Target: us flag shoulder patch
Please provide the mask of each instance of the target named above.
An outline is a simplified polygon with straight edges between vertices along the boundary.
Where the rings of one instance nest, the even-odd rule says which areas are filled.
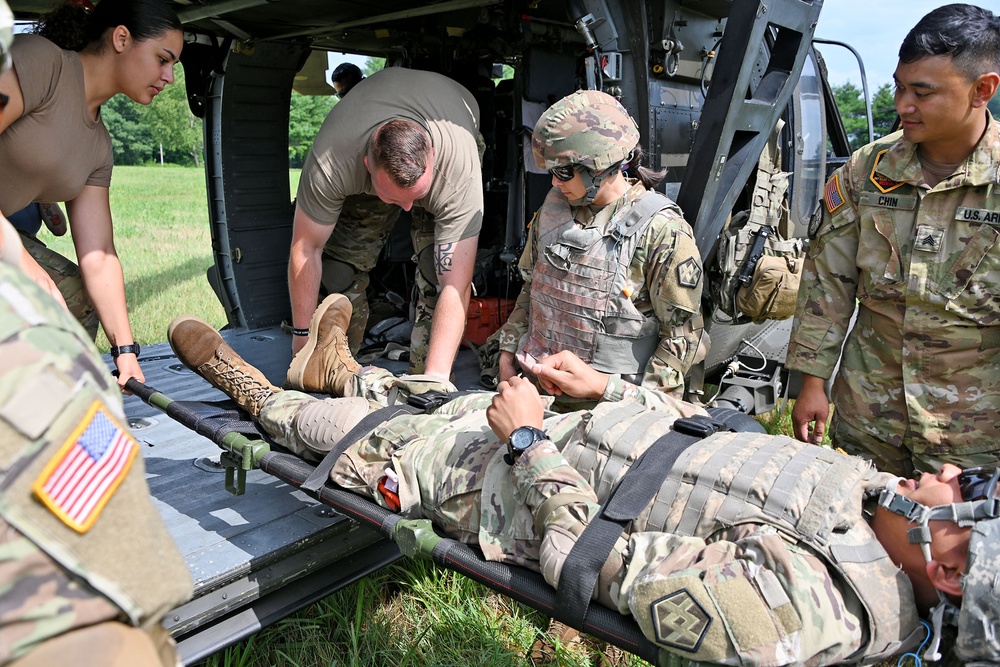
[[[839,174],[835,174],[826,185],[824,199],[828,212],[832,214],[844,204],[845,200],[840,187],[839,178]]]
[[[139,449],[133,437],[107,413],[100,402],[95,402],[77,427],[32,485],[35,494],[62,522],[79,533],[85,533],[91,528],[127,473]]]

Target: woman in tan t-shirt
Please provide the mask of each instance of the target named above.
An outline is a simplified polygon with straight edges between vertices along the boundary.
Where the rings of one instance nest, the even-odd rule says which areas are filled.
[[[84,286],[110,342],[122,387],[130,377],[144,381],[127,314],[122,267],[115,250],[109,195],[112,161],[111,140],[100,118],[100,105],[121,92],[140,104],[148,104],[173,78],[173,68],[184,46],[181,25],[174,11],[162,0],[103,0],[95,7],[86,0],[72,0],[46,17],[35,35],[17,35],[12,52],[14,67],[0,76],[0,91],[10,98],[0,122],[0,161],[5,175],[0,181],[0,213],[11,214],[33,201],[65,201]]]

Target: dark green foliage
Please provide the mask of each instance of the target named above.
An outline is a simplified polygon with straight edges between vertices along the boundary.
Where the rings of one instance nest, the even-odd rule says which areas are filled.
[[[337,98],[332,96],[305,96],[293,91],[291,99],[289,127],[289,168],[301,168],[316,136],[328,113],[336,103]]]
[[[891,84],[884,84],[875,91],[871,101],[873,123],[875,136],[870,139],[868,136],[865,106],[862,90],[850,82],[833,87],[834,97],[843,119],[853,151],[875,139],[889,134],[896,117]]]
[[[144,108],[123,95],[116,95],[101,107],[101,117],[111,137],[115,164],[121,166],[140,165],[152,161],[154,144],[148,126],[143,122]]]

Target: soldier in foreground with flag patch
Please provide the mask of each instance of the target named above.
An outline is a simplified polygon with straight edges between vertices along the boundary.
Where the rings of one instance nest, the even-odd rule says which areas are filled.
[[[0,214],[0,502],[0,665],[31,667],[71,664],[80,667],[129,667],[179,664],[172,639],[159,623],[165,613],[191,596],[189,572],[150,499],[139,445],[127,430],[120,391],[99,357],[87,333],[58,300],[23,272],[25,250],[14,227]],[[4,0],[0,0],[0,73],[7,65],[13,17]],[[148,565],[155,563],[156,576],[149,576]]]
[[[593,409],[557,414],[526,378],[500,382],[497,393],[471,392],[419,413],[371,418],[341,442],[377,406],[360,397],[320,399],[295,390],[280,390],[230,348],[213,327],[191,315],[173,321],[168,337],[178,359],[236,401],[278,443],[303,457],[321,457],[338,445],[331,481],[409,519],[428,518],[448,536],[480,547],[486,559],[531,568],[557,589],[587,571],[581,604],[593,601],[634,617],[648,639],[660,648],[661,665],[677,658],[729,665],[758,665],[870,663],[928,642],[924,659],[935,659],[943,625],[958,624],[958,654],[971,665],[1000,662],[1000,640],[989,628],[997,623],[1000,610],[994,587],[1000,561],[1000,507],[997,469],[962,470],[950,465],[908,481],[874,469],[867,461],[789,438],[756,432],[688,431],[692,419],[709,426],[705,409],[592,369],[570,352],[559,352],[532,366],[532,373],[574,397],[600,401]],[[309,344],[339,352],[317,354],[330,378],[355,372],[343,332],[351,317],[344,307],[313,323]],[[573,549],[595,524],[608,539],[585,549],[596,568],[580,567]],[[399,399],[423,389],[404,376],[394,386]],[[633,500],[641,487],[639,502],[616,504],[622,494]],[[925,629],[918,620],[922,613],[933,622]]]
[[[832,391],[832,442],[850,453],[870,458],[883,470],[907,476],[915,470],[935,470],[945,461],[964,467],[996,463],[1000,457],[1000,217],[1000,127],[986,108],[1000,84],[1000,17],[973,5],[951,4],[930,12],[911,30],[902,43],[895,75],[895,103],[903,128],[859,150],[831,178],[809,228],[810,241],[786,365],[803,373],[803,386],[792,414],[795,436],[817,444],[823,439],[830,404],[823,386],[840,363]],[[852,330],[847,330],[857,303],[857,320]]]
[[[533,360],[568,349],[597,369],[620,376],[648,388],[684,395],[684,378],[699,354],[708,351],[700,307],[703,284],[702,261],[691,230],[674,201],[653,190],[665,175],[642,166],[637,124],[615,98],[601,91],[585,90],[570,94],[546,109],[534,127],[531,143],[536,164],[551,173],[552,188],[531,223],[519,267],[525,281],[511,315],[499,332],[499,380],[507,380],[520,372],[529,373]],[[558,396],[557,403],[571,409],[582,404],[568,396]],[[626,178],[626,169],[638,178]]]

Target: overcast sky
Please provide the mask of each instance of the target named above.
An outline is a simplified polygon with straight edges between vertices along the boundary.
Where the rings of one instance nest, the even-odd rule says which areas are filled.
[[[906,34],[926,13],[949,2],[923,0],[825,0],[814,36],[848,43],[859,52],[865,64],[869,88],[872,94],[884,83],[891,84],[899,47]],[[829,69],[829,78],[832,85],[840,85],[849,81],[860,87],[861,81],[860,72],[854,56],[842,47],[830,45],[818,45]],[[991,0],[987,2],[972,2],[995,12],[1000,8],[1000,3]]]

